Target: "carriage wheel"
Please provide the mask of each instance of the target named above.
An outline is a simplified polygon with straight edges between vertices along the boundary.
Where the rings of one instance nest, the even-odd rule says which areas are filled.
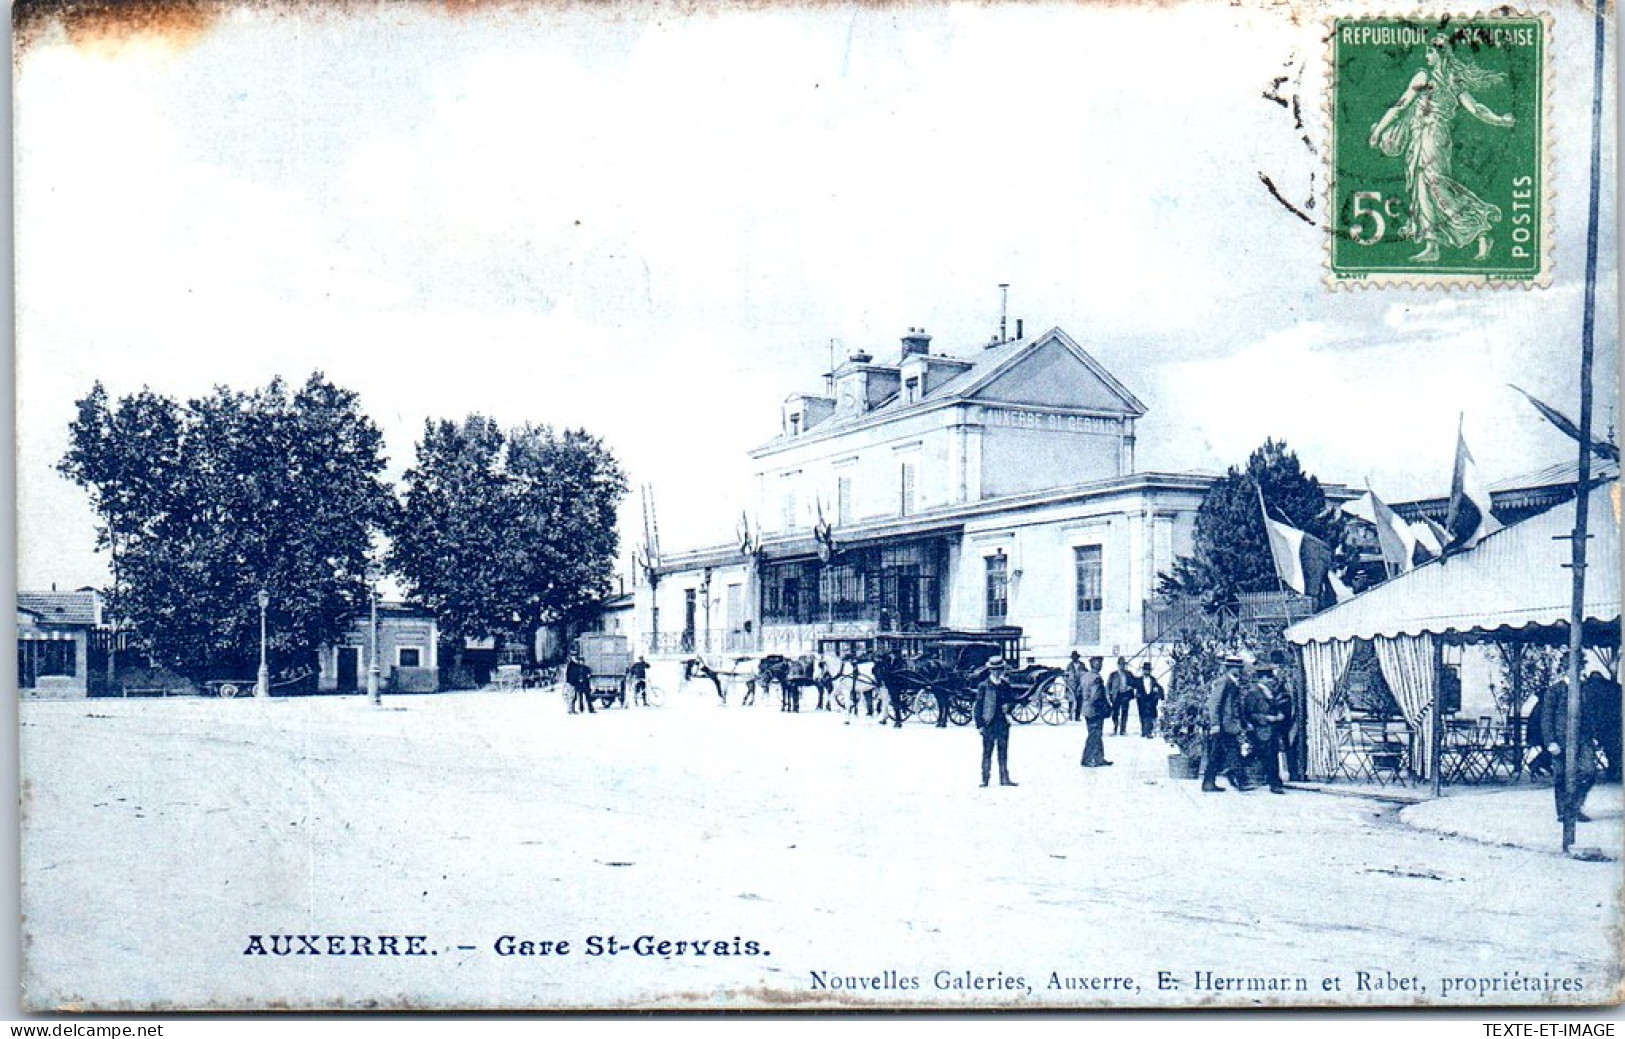
[[[238,686],[233,683],[228,682],[220,685],[218,689],[218,696],[223,699],[228,699],[235,698],[239,692]]]
[[[927,725],[935,725],[939,719],[939,709],[935,697],[929,692],[922,690],[916,693],[913,702],[912,717]]]
[[[1062,725],[1070,715],[1069,704],[1065,694],[1064,684],[1058,675],[1045,681],[1035,693],[1035,697],[1041,698],[1040,717],[1047,725]]]
[[[1012,704],[1009,713],[1011,718],[1019,724],[1029,724],[1038,719],[1040,708],[1040,703],[1037,690],[1032,690],[1025,699],[1018,700]]]
[[[666,701],[666,695],[663,689],[651,685],[646,687],[645,692],[647,706],[652,707],[661,707],[665,705]]]
[[[972,720],[972,706],[970,702],[956,699],[949,704],[949,720],[954,724],[960,726],[968,726]]]

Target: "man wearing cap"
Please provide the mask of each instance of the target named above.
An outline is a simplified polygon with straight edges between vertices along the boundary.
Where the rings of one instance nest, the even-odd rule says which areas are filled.
[[[1112,765],[1104,756],[1103,730],[1106,718],[1111,712],[1105,683],[1101,675],[1103,660],[1099,656],[1090,659],[1090,668],[1084,675],[1082,715],[1087,727],[1087,736],[1081,762],[1082,767],[1100,767]]]
[[[1117,662],[1117,667],[1107,683],[1108,695],[1112,707],[1113,735],[1125,735],[1130,711],[1140,691],[1140,682],[1130,671],[1127,659],[1120,657]]]
[[[994,657],[988,662],[987,673],[979,688],[973,714],[974,721],[982,737],[982,773],[981,784],[984,788],[989,784],[993,754],[997,752],[1001,786],[1017,786],[1009,776],[1008,763],[1009,723],[1007,711],[1010,700],[1010,688],[1006,678],[1005,663],[1002,657]]]
[[[1239,656],[1225,657],[1223,670],[1210,684],[1207,697],[1205,724],[1207,734],[1204,770],[1201,789],[1205,792],[1220,792],[1226,789],[1216,784],[1218,772],[1224,771],[1235,788],[1244,791],[1252,789],[1240,764],[1239,738],[1243,728],[1240,679],[1244,662]]]
[[[1164,691],[1153,675],[1152,664],[1148,661],[1142,665],[1142,674],[1140,678],[1140,690],[1137,700],[1140,734],[1144,738],[1151,738],[1156,725],[1159,703],[1164,697]]]

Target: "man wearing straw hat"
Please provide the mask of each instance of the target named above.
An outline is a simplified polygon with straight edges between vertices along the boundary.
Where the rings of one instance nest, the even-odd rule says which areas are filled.
[[[997,753],[1001,787],[1018,785],[1010,778],[1008,767],[1009,719],[1007,713],[1010,697],[1010,688],[1006,678],[1004,658],[1000,656],[989,660],[987,674],[979,689],[973,715],[975,723],[982,736],[982,787],[989,786],[992,758]]]

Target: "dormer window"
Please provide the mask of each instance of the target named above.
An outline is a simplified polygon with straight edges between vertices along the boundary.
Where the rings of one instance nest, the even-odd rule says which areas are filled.
[[[904,397],[905,403],[913,404],[919,400],[919,390],[920,380],[918,376],[911,376],[904,380]]]
[[[794,413],[789,416],[790,432],[791,436],[799,436],[802,416],[798,413]]]

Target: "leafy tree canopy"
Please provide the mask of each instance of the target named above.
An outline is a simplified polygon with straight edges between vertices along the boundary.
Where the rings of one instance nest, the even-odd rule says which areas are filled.
[[[269,593],[268,646],[274,667],[308,665],[313,650],[342,636],[366,595],[368,559],[373,537],[386,523],[394,502],[382,480],[381,433],[359,409],[357,396],[315,373],[295,392],[279,379],[249,394],[218,386],[210,395],[182,403],[146,389],[113,402],[99,382],[80,402],[60,471],[87,490],[98,519],[97,544],[111,555],[113,578],[108,605],[159,662],[191,677],[246,677],[258,666],[260,589]]]
[[[546,426],[523,425],[505,432],[490,418],[473,414],[461,422],[427,422],[413,468],[406,473],[403,507],[393,533],[390,563],[418,599],[436,611],[444,634],[453,638],[523,636],[533,653],[535,633],[543,624],[574,621],[608,593],[618,544],[616,511],[628,485],[619,464],[600,440],[579,429],[558,433]]]
[[[1351,561],[1343,539],[1344,517],[1328,502],[1318,479],[1304,471],[1296,455],[1284,443],[1270,439],[1251,454],[1244,469],[1233,467],[1209,489],[1197,513],[1192,556],[1179,559],[1171,573],[1161,575],[1162,594],[1197,598],[1211,607],[1232,604],[1240,593],[1274,591],[1279,588],[1259,506],[1260,492],[1272,518],[1315,536],[1334,550],[1334,571]]]

